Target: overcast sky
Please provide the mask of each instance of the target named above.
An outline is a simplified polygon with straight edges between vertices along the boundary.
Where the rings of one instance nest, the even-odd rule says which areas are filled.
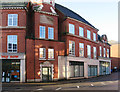
[[[120,0],[55,0],[55,2],[64,6],[72,10],[77,13],[88,21],[99,30],[98,34],[102,35],[103,34],[107,34],[108,40],[113,40],[118,41],[118,1]]]

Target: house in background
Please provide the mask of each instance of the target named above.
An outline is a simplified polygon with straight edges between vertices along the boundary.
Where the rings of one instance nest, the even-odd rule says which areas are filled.
[[[111,63],[111,70],[112,68],[113,72],[119,70],[120,68],[120,62],[119,64],[120,60],[120,55],[119,51],[120,45],[118,42],[114,41],[110,41],[109,43],[111,44],[111,60],[112,58]]]
[[[2,61],[2,82],[33,82],[48,81],[52,81],[62,79],[67,79],[86,78],[98,76],[102,75],[111,74],[111,68],[110,49],[110,45],[106,35],[99,36],[98,33],[99,30],[79,15],[67,8],[59,4],[55,4],[55,0],[43,0],[41,4],[41,2],[32,2],[29,0],[6,0],[2,2],[0,9],[2,10],[0,19],[1,21],[0,28],[2,36],[0,42],[2,46],[2,50],[0,54],[0,58]]]

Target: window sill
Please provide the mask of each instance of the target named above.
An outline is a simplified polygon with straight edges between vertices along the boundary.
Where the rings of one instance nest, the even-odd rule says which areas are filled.
[[[69,56],[73,57],[77,57],[74,55],[69,55]]]
[[[6,52],[10,54],[15,54],[19,52]]]
[[[38,58],[40,59],[38,60],[48,60],[46,59]]]
[[[56,59],[49,59],[47,60],[53,61]]]

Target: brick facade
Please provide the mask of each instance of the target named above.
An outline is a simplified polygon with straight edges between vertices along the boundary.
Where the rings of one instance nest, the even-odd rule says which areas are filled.
[[[32,4],[29,2],[24,6],[24,9],[3,9],[2,12],[2,19],[2,24],[0,24],[2,31],[2,53],[6,53],[9,55],[7,51],[7,35],[16,35],[18,36],[17,41],[17,52],[18,54],[23,53],[25,57],[24,62],[20,61],[25,66],[23,72],[25,72],[24,77],[25,75],[25,80],[23,81],[21,79],[21,82],[36,82],[42,81],[46,77],[43,78],[45,72],[44,69],[48,69],[47,71],[52,80],[56,80],[63,78],[69,78],[70,72],[71,74],[70,67],[70,62],[72,61],[79,62],[77,63],[82,62],[84,70],[84,77],[88,78],[89,74],[88,73],[89,66],[97,66],[97,70],[98,74],[94,76],[99,76],[99,66],[100,62],[99,61],[110,63],[110,61],[108,57],[107,59],[107,54],[106,52],[106,57],[104,59],[99,58],[99,46],[102,46],[102,50],[105,46],[106,50],[110,49],[110,45],[106,43],[100,42],[98,38],[98,29],[95,28],[91,26],[73,18],[63,16],[65,15],[56,8],[56,7],[51,4],[49,4],[43,3],[43,7],[41,10],[37,10],[33,8]],[[8,14],[18,14],[18,26],[14,27],[9,27],[8,24]],[[69,41],[74,41],[75,43],[75,56],[70,56],[69,53]],[[82,59],[79,55],[79,43],[84,43],[84,56]],[[53,35],[54,39],[49,39],[48,36],[48,27],[53,27],[54,31]],[[50,48],[54,49],[54,58],[49,60],[48,55],[48,49]],[[45,38],[40,38],[40,26],[44,26],[45,28]],[[69,24],[74,24],[75,28],[75,34],[69,34]],[[45,48],[45,57],[44,59],[40,59],[40,48]],[[87,45],[91,46],[91,57],[90,60],[87,56]],[[79,27],[82,27],[84,30],[84,37],[80,37],[79,34]],[[93,47],[96,47],[97,52],[96,55],[96,59],[92,58],[94,57],[93,52]],[[90,30],[91,34],[91,39],[87,39],[87,30]],[[93,33],[97,34],[96,35],[96,41],[93,41]],[[62,75],[58,73],[63,72]],[[55,9],[56,13],[53,11]],[[51,10],[52,6],[53,10]],[[62,77],[60,78],[60,76],[64,76]],[[103,54],[103,49],[102,52]]]

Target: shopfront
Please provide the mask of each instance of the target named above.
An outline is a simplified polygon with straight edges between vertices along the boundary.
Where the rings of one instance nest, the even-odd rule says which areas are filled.
[[[0,59],[2,59],[2,82],[25,82],[25,54],[21,53],[17,54],[12,54],[4,53],[0,55]]]
[[[100,75],[103,75],[110,74],[110,63],[109,62],[101,61],[100,62]]]

